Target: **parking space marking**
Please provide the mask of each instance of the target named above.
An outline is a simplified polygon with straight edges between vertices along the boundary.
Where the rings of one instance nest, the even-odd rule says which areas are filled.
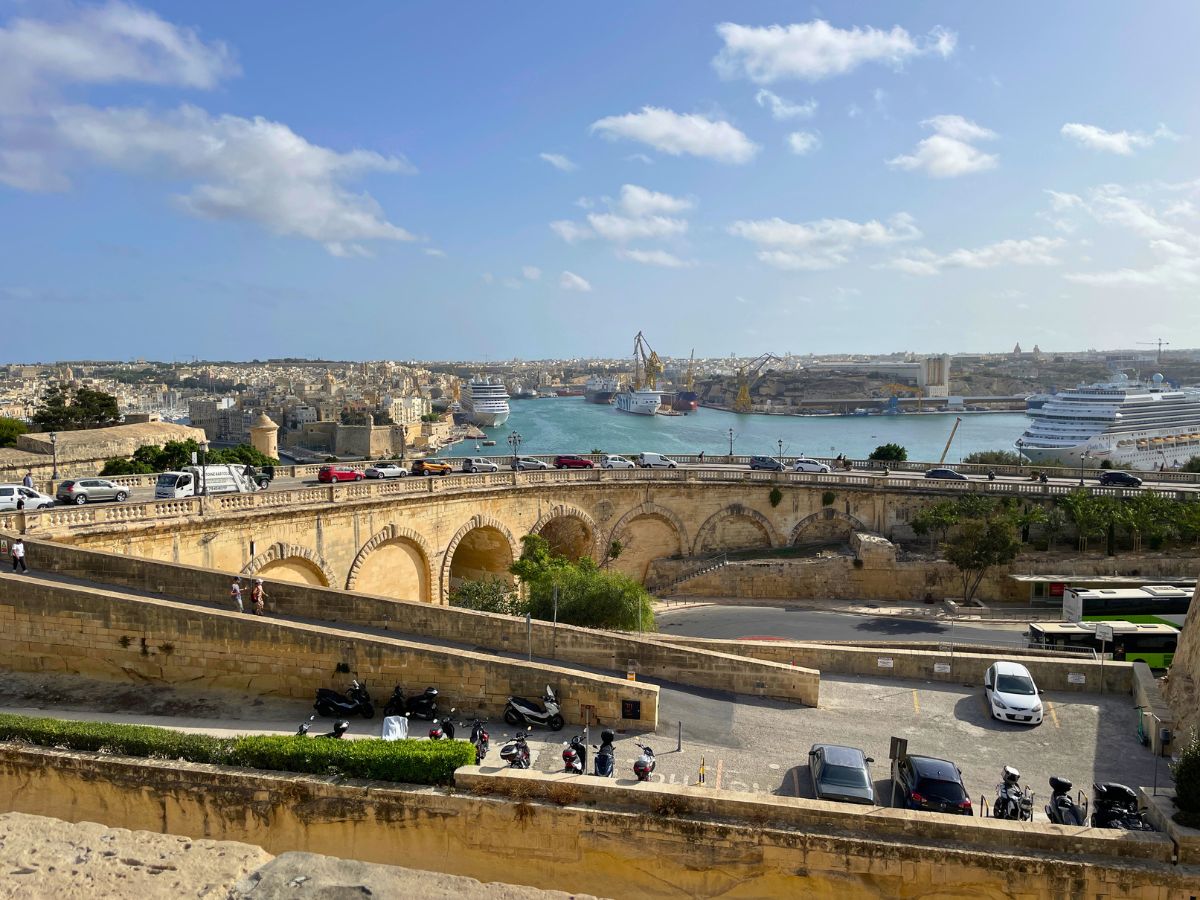
[[[918,693],[917,689],[912,689],[912,699],[915,713],[920,714],[920,706],[918,697]]]
[[[1060,728],[1060,722],[1055,707],[1051,701],[1047,700],[1045,705],[1056,728]]]
[[[721,788],[721,784],[723,769],[723,760],[718,757],[715,780],[715,788],[719,790]]]

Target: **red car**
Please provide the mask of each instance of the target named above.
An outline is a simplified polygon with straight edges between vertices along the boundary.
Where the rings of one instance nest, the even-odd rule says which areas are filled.
[[[568,468],[594,468],[595,464],[592,460],[576,455],[560,455],[555,457],[554,464],[555,468],[559,469]]]
[[[331,483],[347,481],[359,481],[363,480],[364,476],[362,472],[342,466],[327,465],[321,467],[318,473],[318,481],[324,483]]]

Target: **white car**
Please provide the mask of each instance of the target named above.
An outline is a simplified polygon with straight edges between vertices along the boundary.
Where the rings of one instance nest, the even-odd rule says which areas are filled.
[[[639,466],[643,468],[666,468],[673,469],[677,467],[677,463],[673,460],[659,453],[647,452],[643,452],[636,457],[636,461]]]
[[[602,457],[600,464],[602,469],[632,469],[636,467],[634,463],[623,456],[615,455],[606,455]]]
[[[406,477],[409,473],[406,468],[396,463],[380,463],[366,469],[364,473],[366,478],[375,479],[397,478]]]
[[[514,471],[534,470],[553,469],[552,465],[542,460],[531,457],[517,457],[510,465]]]
[[[1019,663],[1007,661],[997,661],[985,673],[984,691],[990,712],[994,718],[1003,721],[1040,725],[1043,719],[1043,706],[1035,683],[1027,668]]]
[[[825,474],[831,472],[830,466],[815,460],[804,458],[797,458],[792,465],[792,471],[796,472],[819,473]]]
[[[24,498],[24,510],[32,510],[50,508],[55,505],[55,498],[19,484],[2,484],[0,488],[0,511],[13,511],[17,509],[18,498]]]
[[[468,473],[478,473],[482,472],[493,473],[498,472],[499,468],[498,464],[491,460],[480,457],[469,457],[464,459],[462,471]]]

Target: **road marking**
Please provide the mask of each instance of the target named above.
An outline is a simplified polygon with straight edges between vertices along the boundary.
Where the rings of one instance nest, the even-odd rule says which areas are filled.
[[[715,788],[719,790],[721,787],[721,783],[723,768],[723,760],[718,758],[715,780]]]
[[[912,698],[914,710],[918,715],[920,712],[920,706],[918,696],[918,692],[915,688],[912,691]]]
[[[791,770],[791,775],[794,792],[795,797],[800,797],[800,790],[797,772],[797,768],[793,767]]]
[[[1048,699],[1046,702],[1046,708],[1050,713],[1051,718],[1056,728],[1061,728],[1055,707]]]

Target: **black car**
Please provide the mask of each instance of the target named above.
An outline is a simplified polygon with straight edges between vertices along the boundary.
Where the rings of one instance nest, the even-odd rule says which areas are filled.
[[[1142,479],[1127,472],[1119,470],[1109,470],[1101,473],[1099,479],[1099,483],[1104,486],[1140,487],[1142,484]]]
[[[969,480],[967,476],[963,474],[947,468],[933,468],[925,472],[925,478],[930,479],[955,480],[964,481]]]
[[[761,469],[771,471],[783,471],[784,467],[781,461],[777,459],[765,456],[751,456],[749,463],[750,470],[756,470]]]
[[[858,749],[839,745],[814,744],[809,753],[809,764],[814,793],[817,799],[874,805],[875,801],[873,785],[870,775],[869,764],[875,761]]]
[[[900,806],[909,809],[967,815],[973,815],[971,801],[962,781],[961,770],[953,763],[946,760],[922,756],[908,755],[892,762],[892,776]]]

